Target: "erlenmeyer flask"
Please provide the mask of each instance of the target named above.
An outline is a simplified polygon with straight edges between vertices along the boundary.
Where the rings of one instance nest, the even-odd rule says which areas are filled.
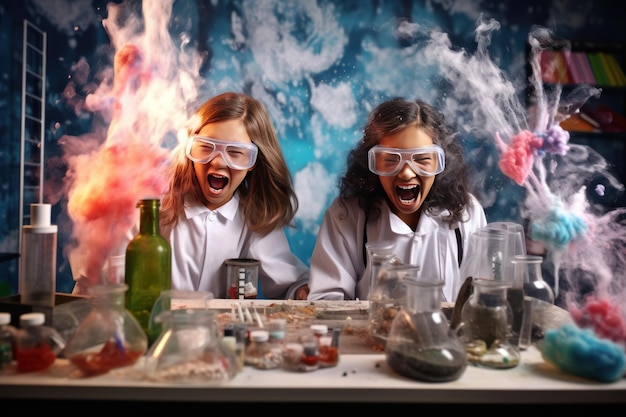
[[[418,280],[420,268],[416,265],[391,265],[387,264],[381,268],[377,278],[377,283],[369,298],[369,313],[368,332],[374,339],[378,343],[384,348],[393,321],[396,315],[404,305],[406,300],[406,291],[405,280]]]
[[[201,309],[179,309],[177,310],[165,310],[155,319],[162,322],[162,332],[146,354],[145,376],[147,380],[162,382],[181,382],[193,384],[198,383],[217,385],[227,382],[237,375],[237,361],[234,353],[222,340],[218,333],[214,311]]]
[[[92,296],[92,309],[78,326],[65,348],[65,356],[74,365],[86,374],[100,374],[105,373],[112,369],[133,365],[147,350],[147,336],[135,318],[124,306],[126,292],[129,287],[125,284],[111,284],[91,287],[89,290]]]
[[[467,359],[464,346],[451,328],[441,309],[443,281],[434,279],[428,280],[421,278],[417,281],[406,280],[405,284],[407,292],[406,304],[394,319],[390,330],[385,349],[387,363],[397,373],[416,380],[430,382],[444,382],[458,379],[466,369]]]
[[[472,279],[473,292],[461,310],[461,322],[456,329],[457,334],[465,346],[468,360],[472,364],[485,367],[503,369],[518,366],[520,359],[520,354],[517,345],[510,342],[511,334],[512,312],[507,299],[507,291],[511,284],[505,282],[491,279]]]

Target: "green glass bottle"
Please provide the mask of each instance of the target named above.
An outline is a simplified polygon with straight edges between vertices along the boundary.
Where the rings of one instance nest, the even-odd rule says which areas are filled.
[[[136,206],[140,209],[140,227],[139,232],[129,243],[126,250],[125,275],[125,282],[128,286],[126,297],[126,308],[132,313],[148,336],[148,341],[151,345],[159,335],[150,333],[149,329],[150,315],[154,304],[164,290],[171,290],[171,248],[168,241],[160,234],[159,219],[160,199],[141,199]]]

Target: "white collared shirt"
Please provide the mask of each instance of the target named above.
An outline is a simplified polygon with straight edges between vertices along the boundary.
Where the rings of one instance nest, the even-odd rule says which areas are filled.
[[[227,282],[225,260],[231,258],[253,258],[261,261],[259,272],[259,281],[264,298],[294,298],[295,290],[308,280],[308,267],[292,253],[284,229],[277,229],[264,236],[249,231],[239,207],[239,197],[236,193],[229,202],[216,210],[210,210],[200,203],[185,204],[185,214],[171,232],[169,238],[172,249],[172,288],[181,290],[210,291],[217,298],[227,298]]]
[[[309,287],[310,287],[309,300],[326,299],[367,299],[370,288],[370,272],[363,257],[365,213],[358,205],[356,199],[344,200],[337,198],[326,211],[321,226],[311,260]],[[454,229],[442,220],[447,211],[438,216],[433,216],[423,213],[419,220],[417,230],[413,230],[388,208],[385,202],[381,207],[381,213],[378,218],[369,220],[367,227],[367,242],[390,240],[395,242],[395,254],[405,264],[420,265],[420,276],[434,276],[443,279],[445,283],[443,290],[445,301],[454,302],[462,283],[459,271],[457,241]],[[486,219],[484,211],[473,195],[472,202],[467,211],[467,221],[458,224],[464,248],[468,247],[470,234],[474,231],[486,225]]]

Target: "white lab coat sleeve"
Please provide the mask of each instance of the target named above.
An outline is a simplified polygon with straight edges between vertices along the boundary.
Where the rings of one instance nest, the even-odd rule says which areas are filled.
[[[263,295],[266,299],[295,299],[295,292],[301,286],[307,284],[309,276],[309,269],[291,250],[284,229],[277,229],[264,236],[255,234],[251,243],[249,253],[250,257],[261,261],[259,272],[259,279]]]
[[[324,215],[312,256],[311,261],[311,274],[309,282],[310,291],[308,296],[308,300],[318,300],[322,299],[331,300],[355,299],[355,292],[358,278],[363,268],[362,248],[363,242],[363,227],[365,220],[364,212],[358,206],[355,200],[346,201],[337,198],[329,207]]]

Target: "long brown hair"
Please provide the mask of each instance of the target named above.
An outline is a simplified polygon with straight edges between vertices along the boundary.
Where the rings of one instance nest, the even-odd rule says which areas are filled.
[[[266,108],[261,102],[243,93],[227,92],[211,98],[199,107],[195,114],[192,126],[189,130],[189,136],[196,134],[207,124],[236,119],[241,119],[253,143],[257,145],[259,152],[254,169],[248,172],[245,179],[238,188],[241,201],[240,205],[250,231],[266,234],[277,228],[290,226],[298,207],[298,201],[292,185],[292,179],[279,143],[276,131]],[[185,197],[208,205],[196,177],[192,162],[185,155],[185,143],[180,143],[174,153],[174,159],[170,167],[170,186],[162,201],[161,216],[161,224],[163,231],[171,230],[184,212]]]

